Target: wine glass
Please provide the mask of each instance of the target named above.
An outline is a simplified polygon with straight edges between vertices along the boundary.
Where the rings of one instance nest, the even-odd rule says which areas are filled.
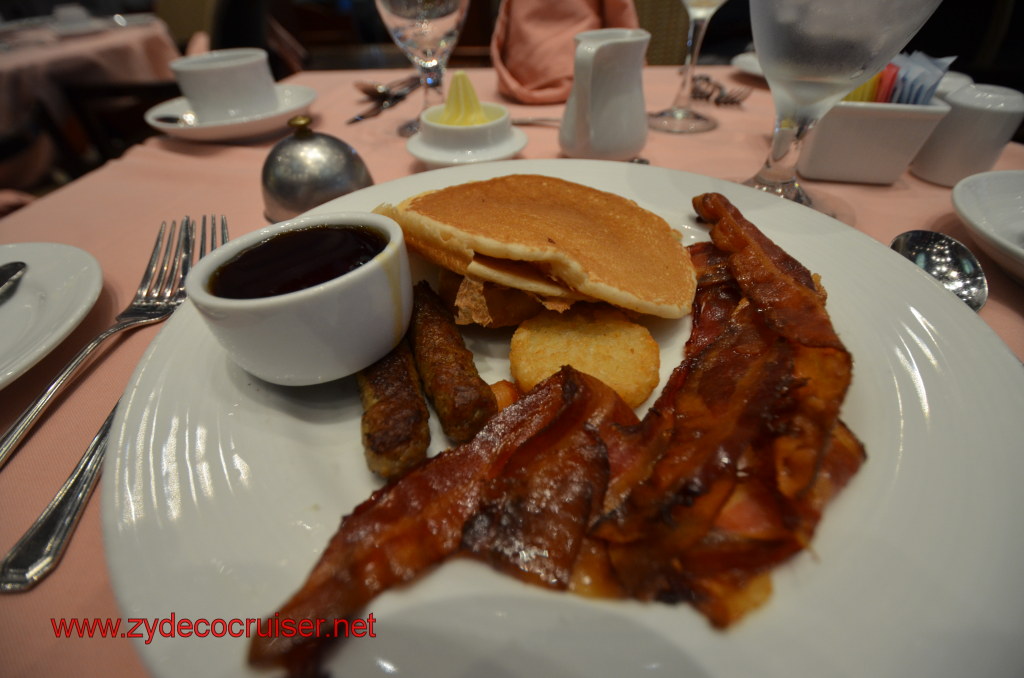
[[[683,68],[683,80],[671,106],[661,111],[649,115],[648,126],[653,130],[675,133],[691,133],[702,132],[714,129],[717,125],[716,121],[692,109],[692,92],[693,72],[698,60],[708,21],[716,11],[727,0],[681,0],[687,11],[689,19],[687,33],[687,51]]]
[[[469,0],[375,0],[378,12],[393,40],[418,69],[424,94],[424,109],[444,102],[442,90],[443,74],[449,57],[456,44],[466,16]],[[398,131],[401,136],[408,137],[418,132],[419,122],[418,117],[401,125]]]
[[[940,0],[750,0],[751,19],[755,50],[772,94],[776,110],[776,116],[769,154],[760,171],[745,184],[829,213],[825,199],[811,197],[800,183],[796,170],[800,143],[821,117],[848,93],[880,71],[909,41],[939,5]]]

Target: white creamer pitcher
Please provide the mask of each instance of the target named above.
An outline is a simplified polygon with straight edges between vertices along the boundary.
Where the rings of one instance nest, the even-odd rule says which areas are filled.
[[[650,34],[642,29],[609,28],[582,32],[575,36],[576,45],[573,83],[561,125],[559,139],[562,152],[569,157],[612,160],[627,160],[637,156],[644,147],[648,129],[642,85],[642,71]]]

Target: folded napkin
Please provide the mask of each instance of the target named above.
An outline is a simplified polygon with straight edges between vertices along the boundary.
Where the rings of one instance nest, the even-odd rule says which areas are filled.
[[[497,72],[500,93],[519,103],[532,104],[562,103],[567,100],[571,89],[575,55],[574,35],[583,31],[604,28],[638,28],[639,24],[633,0],[502,0],[490,46],[492,62]]]

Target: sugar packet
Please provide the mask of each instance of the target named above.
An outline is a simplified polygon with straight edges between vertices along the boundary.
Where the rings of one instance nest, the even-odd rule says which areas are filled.
[[[901,53],[890,62],[899,69],[889,100],[893,103],[914,104],[929,104],[941,80],[956,57],[935,58],[918,51],[909,54]]]

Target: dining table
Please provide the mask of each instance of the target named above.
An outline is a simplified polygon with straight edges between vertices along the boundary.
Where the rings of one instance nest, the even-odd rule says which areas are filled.
[[[172,79],[169,62],[181,54],[165,22],[153,14],[140,13],[91,18],[76,24],[62,24],[50,17],[35,17],[0,24],[0,125],[0,129],[16,129],[28,119],[37,100],[44,105],[53,119],[63,122],[69,114],[61,89],[63,83],[158,82]]]
[[[253,139],[199,142],[159,134],[128,150],[124,155],[0,219],[0,245],[37,242],[69,244],[94,256],[102,271],[102,290],[82,322],[46,356],[0,391],[0,430],[5,430],[85,342],[108,326],[133,295],[159,223],[188,216],[225,215],[233,237],[267,226],[261,184],[262,166],[275,144],[291,132],[284,126],[274,133]],[[14,678],[73,675],[82,678],[144,678],[150,674],[140,655],[141,641],[122,637],[59,637],[54,628],[60,619],[121,619],[105,549],[99,496],[104,477],[57,569],[30,591],[0,595],[0,674]],[[6,552],[28,528],[63,482],[130,381],[137,364],[163,326],[159,324],[126,332],[103,347],[79,377],[58,398],[0,473],[0,553]],[[641,156],[652,165],[741,183],[758,169],[767,154],[774,120],[772,97],[763,79],[728,64],[697,68],[729,88],[750,87],[750,97],[731,107],[697,102],[719,122],[714,130],[697,134],[650,133]],[[395,128],[421,110],[419,91],[379,115],[351,125],[348,121],[371,103],[354,87],[359,80],[391,81],[412,72],[404,69],[300,71],[285,82],[312,88],[317,96],[310,109],[313,130],[347,141],[365,162],[376,185],[430,170],[409,154]],[[906,172],[890,185],[806,181],[807,185],[836,201],[843,224],[887,246],[897,234],[914,228],[946,233],[973,247],[973,239],[953,207],[950,187],[931,184]],[[1024,361],[1024,287],[974,246],[986,274],[991,294],[977,316],[1004,349]],[[501,97],[493,69],[465,69],[480,100],[506,104],[513,117],[562,117],[564,104],[526,106]],[[678,66],[647,66],[642,72],[647,110],[668,107],[681,83]],[[519,157],[526,159],[561,158],[556,125],[521,126],[528,140]],[[995,170],[1024,169],[1024,145],[1010,142],[995,164]],[[864,261],[864,277],[876,275],[871,261]],[[1007,379],[1024,379],[1021,369]]]

